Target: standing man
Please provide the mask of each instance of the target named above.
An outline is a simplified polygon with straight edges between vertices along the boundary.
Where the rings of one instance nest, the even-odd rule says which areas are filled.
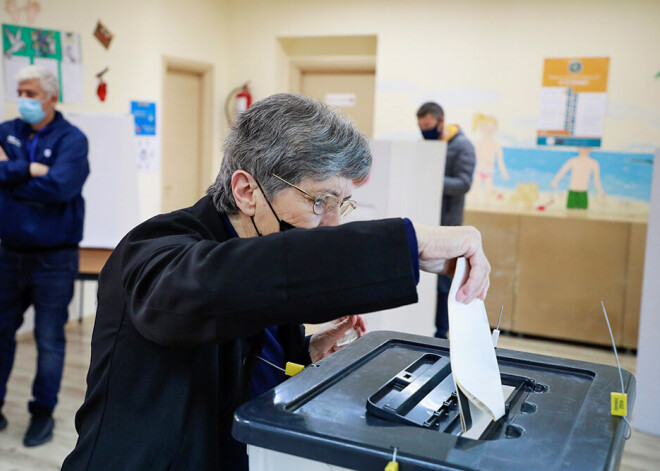
[[[55,107],[59,97],[58,79],[51,71],[39,66],[27,66],[18,72],[18,110],[22,118],[0,123],[0,408],[4,403],[7,382],[12,368],[16,344],[15,332],[22,323],[24,312],[32,304],[35,310],[34,333],[38,351],[37,371],[32,390],[34,399],[27,405],[32,417],[23,442],[28,447],[40,445],[51,440],[54,424],[52,413],[56,404],[63,370],[65,347],[64,327],[68,319],[68,309],[78,268],[78,244],[82,238],[84,206],[81,189],[89,173],[87,140],[83,133],[64,119]],[[0,430],[7,426],[7,421],[0,411]]]
[[[441,215],[441,226],[462,226],[465,198],[465,194],[469,191],[476,162],[474,147],[461,130],[458,125],[445,125],[444,118],[444,112],[441,106],[433,102],[427,102],[420,107],[417,112],[418,124],[424,139],[429,140],[441,140],[447,142],[447,149]],[[441,338],[447,338],[447,333],[449,328],[447,302],[451,281],[451,277],[444,275],[438,275],[436,318],[436,329],[435,336]]]

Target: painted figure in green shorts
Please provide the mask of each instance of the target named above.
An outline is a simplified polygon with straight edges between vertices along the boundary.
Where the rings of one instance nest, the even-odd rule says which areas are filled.
[[[590,157],[590,148],[579,148],[579,152],[578,156],[570,159],[562,166],[551,182],[552,187],[556,189],[559,182],[567,172],[571,172],[567,202],[567,209],[579,209],[584,210],[588,209],[588,189],[591,176],[600,197],[605,195],[602,187],[600,177],[600,167],[598,162],[594,159]]]

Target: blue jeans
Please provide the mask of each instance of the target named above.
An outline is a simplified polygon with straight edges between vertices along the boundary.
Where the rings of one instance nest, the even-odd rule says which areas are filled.
[[[0,408],[4,402],[6,386],[13,364],[16,345],[15,334],[22,323],[25,311],[30,305],[34,305],[35,313],[34,334],[38,351],[37,371],[32,390],[34,400],[29,403],[29,411],[34,414],[51,414],[56,404],[64,365],[65,341],[64,327],[68,319],[68,307],[73,295],[73,287],[78,269],[78,249],[67,249],[50,252],[25,254],[10,251],[0,246]]]
[[[448,313],[448,304],[447,306],[449,292],[452,281],[451,277],[444,275],[438,275],[437,290],[437,294],[436,317],[435,322],[436,328],[435,337],[440,338],[447,338],[449,328]]]

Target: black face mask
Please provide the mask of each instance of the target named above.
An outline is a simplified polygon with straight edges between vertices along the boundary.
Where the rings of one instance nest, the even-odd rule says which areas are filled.
[[[426,130],[421,130],[422,135],[425,140],[438,140],[442,134],[438,131],[437,127],[438,129],[439,121],[433,128]]]
[[[265,199],[269,207],[270,208],[279,224],[280,232],[284,232],[295,228],[292,224],[280,219],[266,196],[259,182],[255,180]],[[254,217],[251,215],[251,220],[256,232],[257,232],[258,236],[262,236],[256,225],[254,221]]]

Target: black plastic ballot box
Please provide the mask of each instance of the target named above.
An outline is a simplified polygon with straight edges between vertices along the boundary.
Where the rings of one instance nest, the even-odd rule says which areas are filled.
[[[501,349],[497,353],[506,404],[506,414],[498,421],[463,435],[450,365],[448,341],[400,333],[382,331],[370,333],[257,398],[241,406],[235,413],[232,435],[248,446],[251,471],[267,471],[271,469],[314,469],[314,462],[322,469],[383,470],[395,452],[400,471],[425,470],[609,470],[619,467],[627,427],[622,418],[610,415],[610,392],[620,392],[621,382],[616,367]],[[628,411],[632,410],[636,379],[624,370],[623,379],[628,397]]]

